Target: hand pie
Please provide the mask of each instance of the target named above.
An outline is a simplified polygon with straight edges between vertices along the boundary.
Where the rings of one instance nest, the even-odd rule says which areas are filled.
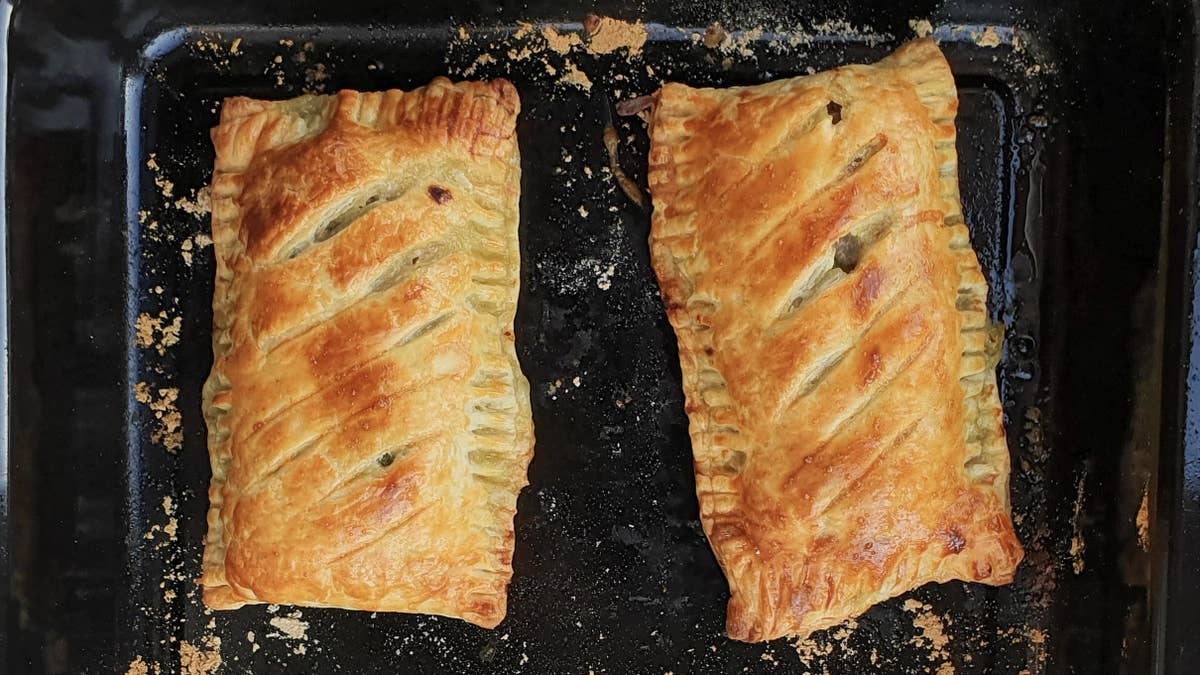
[[[504,617],[514,541],[513,516],[532,452],[533,436],[527,384],[514,353],[512,325],[519,284],[518,209],[520,167],[515,131],[519,97],[508,81],[452,83],[441,77],[417,91],[353,92],[272,102],[237,97],[225,101],[219,126],[214,129],[213,232],[217,262],[214,302],[214,366],[203,392],[213,476],[202,582],[206,604],[220,610],[258,602],[439,614],[494,628]]]
[[[967,580],[999,585],[1010,581],[1023,553],[1012,528],[1008,492],[1009,461],[994,373],[1000,335],[990,330],[986,310],[987,289],[960,209],[955,144],[956,89],[950,69],[935,43],[918,39],[875,65],[857,66],[752,87],[697,89],[673,83],[663,86],[649,115],[651,141],[649,181],[654,207],[650,245],[668,316],[677,334],[703,526],[731,587],[727,626],[730,637],[748,641],[807,635],[857,615],[876,603],[932,581]]]

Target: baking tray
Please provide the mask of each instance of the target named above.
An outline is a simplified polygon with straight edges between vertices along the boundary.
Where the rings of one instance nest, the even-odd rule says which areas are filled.
[[[201,671],[220,653],[223,672],[733,673],[737,672],[1186,673],[1200,628],[1187,534],[1197,532],[1197,477],[1182,462],[1200,453],[1193,429],[1199,385],[1177,366],[1192,358],[1195,230],[1194,17],[1186,3],[1157,2],[1135,10],[1086,2],[812,3],[440,3],[409,7],[379,2],[125,2],[5,4],[7,99],[5,167],[8,282],[6,565],[4,657],[9,672]],[[964,211],[991,287],[990,310],[1007,328],[999,377],[1013,459],[1013,513],[1028,554],[1013,585],[1001,589],[957,583],[924,587],[802,643],[739,644],[722,635],[728,590],[699,526],[675,346],[647,260],[648,212],[629,200],[612,175],[602,128],[611,121],[619,133],[619,165],[644,189],[647,142],[641,122],[613,115],[616,101],[652,91],[663,78],[708,85],[748,84],[876,58],[926,28],[941,42],[960,85],[959,148]],[[522,288],[516,323],[518,353],[530,383],[538,445],[520,501],[508,619],[492,632],[445,618],[277,607],[206,613],[196,589],[209,475],[199,387],[210,366],[212,262],[202,197],[213,159],[207,134],[224,95],[285,98],[309,90],[412,88],[437,75],[511,78],[522,95]],[[544,23],[577,33],[588,11],[645,24],[641,54],[558,53],[536,34]],[[716,20],[730,37],[715,48],[704,45],[704,32]]]

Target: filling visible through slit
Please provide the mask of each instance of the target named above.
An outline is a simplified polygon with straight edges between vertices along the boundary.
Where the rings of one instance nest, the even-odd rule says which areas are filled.
[[[368,294],[384,291],[402,282],[417,269],[433,263],[449,252],[449,248],[442,242],[431,242],[410,251],[397,259],[374,280],[369,287]]]
[[[867,161],[885,147],[888,141],[887,137],[882,133],[877,135],[870,141],[860,148],[844,167],[835,180],[837,182],[845,179],[857,172]]]
[[[847,274],[856,268],[860,258],[862,246],[860,239],[852,234],[847,234],[836,241],[834,245],[834,252],[833,263],[836,268]]]
[[[806,280],[795,287],[784,311],[784,316],[793,314],[810,300],[818,296],[849,275],[856,269],[870,247],[882,240],[890,230],[893,222],[893,214],[886,210],[871,216],[868,220],[850,228],[854,230],[836,240],[830,250],[813,264]]]
[[[329,240],[342,231],[352,223],[377,208],[399,197],[404,192],[394,186],[378,186],[365,192],[341,207],[336,214],[323,224],[314,230],[310,236],[296,243],[287,255],[289,259],[295,258],[316,244]]]

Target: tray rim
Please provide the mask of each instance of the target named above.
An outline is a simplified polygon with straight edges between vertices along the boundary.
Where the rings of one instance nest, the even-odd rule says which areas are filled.
[[[1196,432],[1200,421],[1200,200],[1200,4],[1193,1],[1178,5],[1171,26],[1183,50],[1169,64],[1166,141],[1168,175],[1164,187],[1164,216],[1161,260],[1165,261],[1165,313],[1162,422],[1164,432],[1160,449],[1152,537],[1153,550],[1150,593],[1152,655],[1154,672],[1169,675],[1193,672],[1200,655],[1200,645],[1194,637],[1200,633],[1200,573],[1200,542],[1189,540],[1188,535],[1200,532],[1200,435]]]

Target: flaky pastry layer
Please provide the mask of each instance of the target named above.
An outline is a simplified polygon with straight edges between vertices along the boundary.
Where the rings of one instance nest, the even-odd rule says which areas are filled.
[[[353,92],[273,102],[237,97],[226,100],[214,131],[213,234],[217,263],[214,303],[214,365],[203,392],[213,476],[201,583],[206,604],[219,610],[259,602],[442,614],[492,628],[504,617],[514,541],[513,517],[534,444],[527,385],[514,352],[512,325],[519,284],[518,209],[520,170],[515,128],[520,99],[508,81],[452,83],[440,78],[415,91]]]
[[[808,634],[860,614],[873,604],[929,582],[961,579],[1000,585],[1011,580],[1023,553],[1011,525],[1008,489],[1009,461],[994,373],[999,336],[987,322],[987,288],[960,209],[955,142],[956,89],[950,68],[934,42],[918,39],[875,65],[853,65],[822,73],[750,87],[700,89],[672,83],[663,86],[650,113],[650,187],[653,197],[652,260],[679,346],[703,526],[731,586],[727,627],[731,638],[752,641]]]

